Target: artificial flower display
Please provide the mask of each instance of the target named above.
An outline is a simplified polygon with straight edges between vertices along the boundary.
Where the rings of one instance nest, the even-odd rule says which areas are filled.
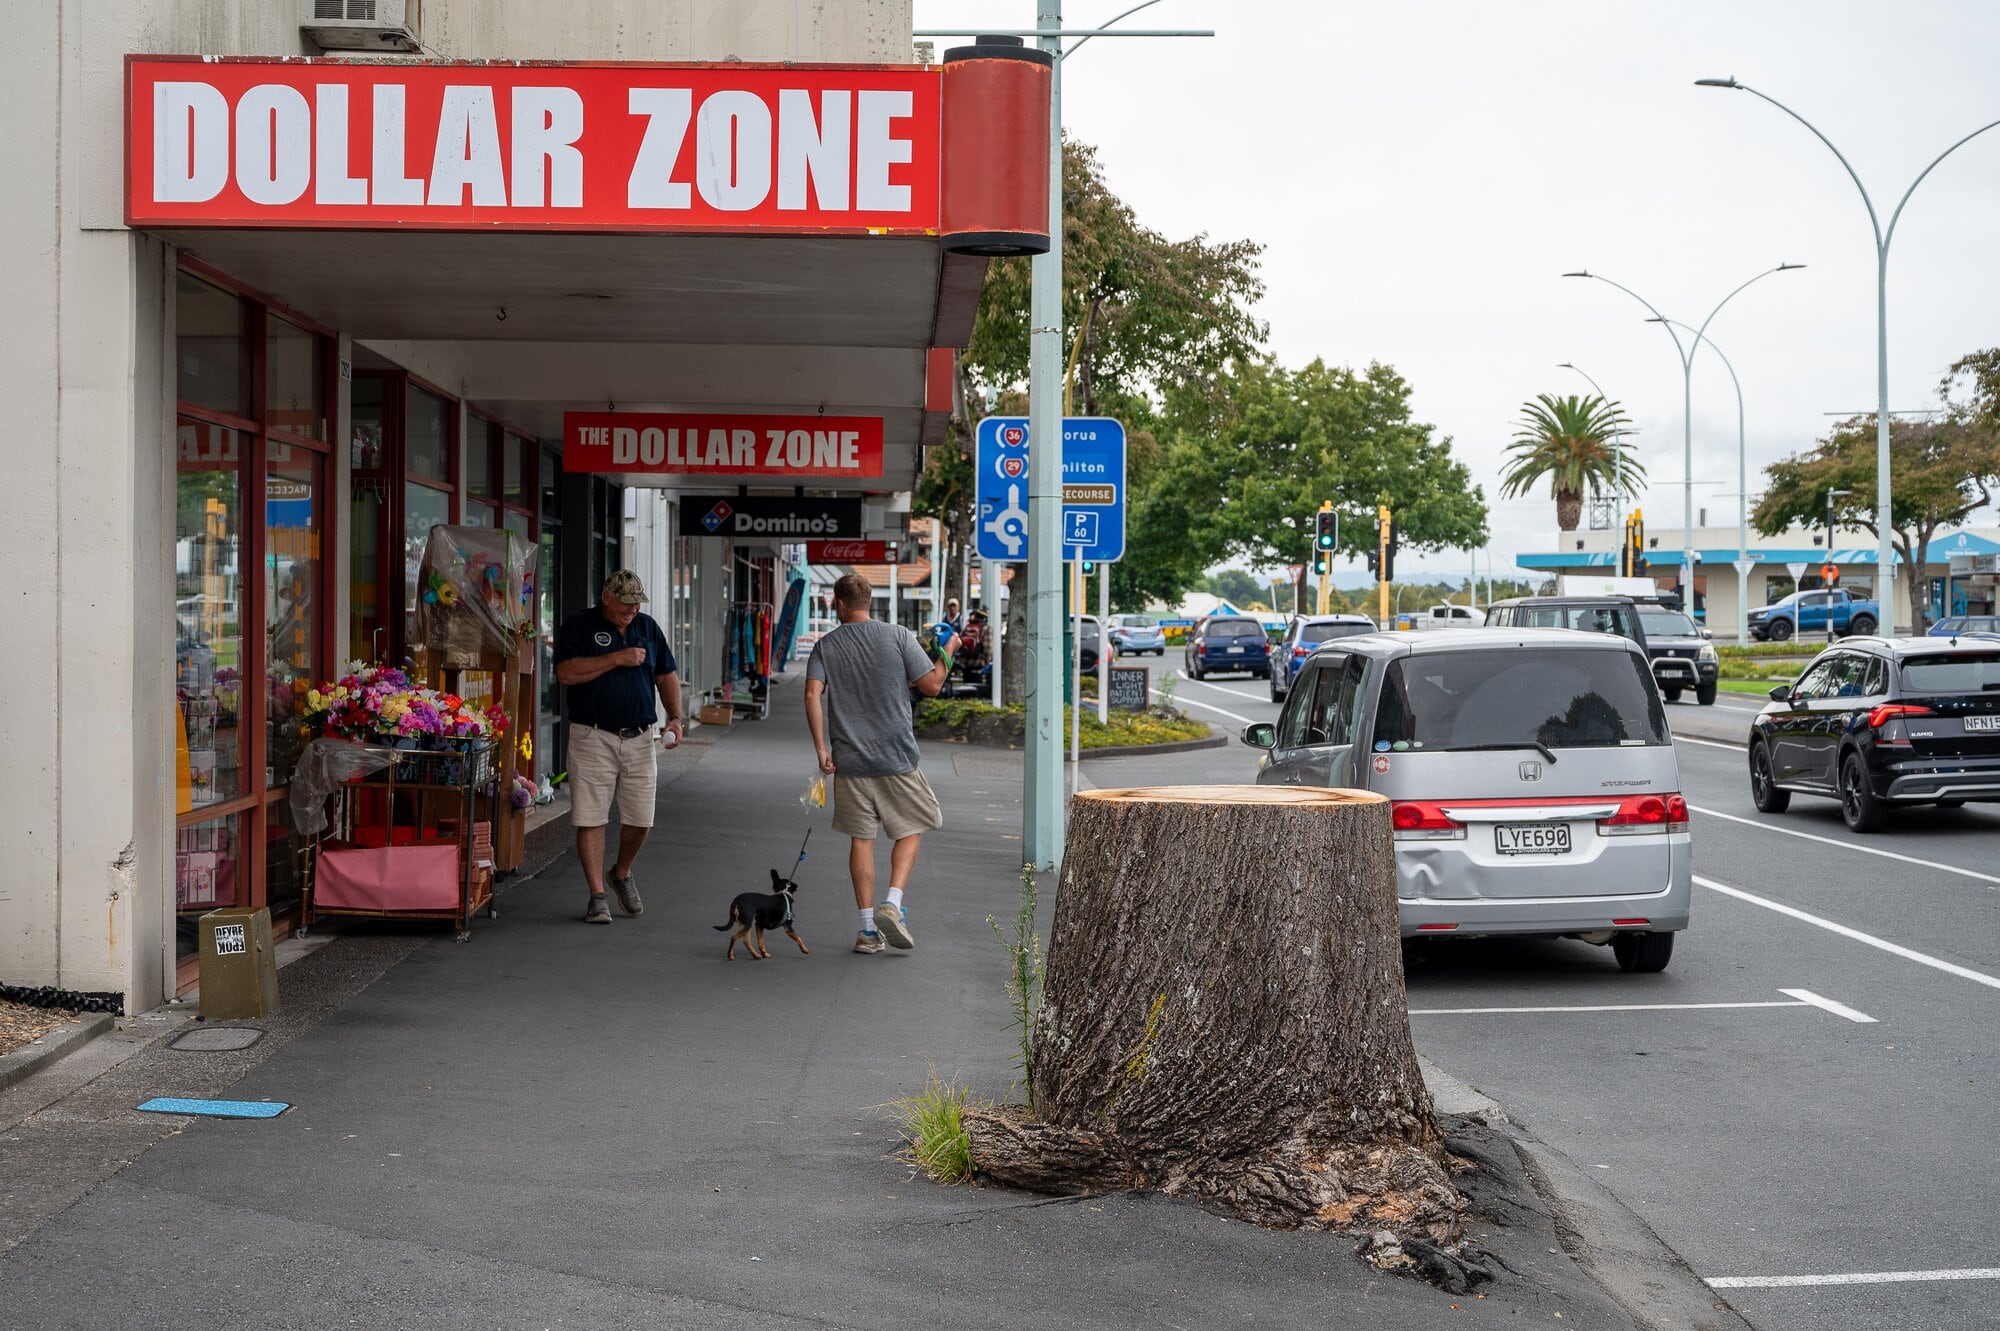
[[[342,679],[307,690],[300,715],[308,732],[362,742],[413,741],[417,747],[448,747],[447,741],[471,740],[505,732],[507,721],[499,709],[472,706],[456,695],[414,685],[405,672],[391,666],[352,664]]]

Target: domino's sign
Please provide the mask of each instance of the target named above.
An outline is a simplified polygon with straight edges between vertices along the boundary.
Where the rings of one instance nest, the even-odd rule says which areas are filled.
[[[1123,423],[1111,418],[1069,417],[1064,419],[1061,541],[1064,556],[1111,563],[1123,557],[1125,541],[1126,439]],[[1030,453],[1029,422],[1026,417],[989,417],[980,421],[976,433],[975,477],[977,550],[982,559],[1019,562],[1027,557]]]

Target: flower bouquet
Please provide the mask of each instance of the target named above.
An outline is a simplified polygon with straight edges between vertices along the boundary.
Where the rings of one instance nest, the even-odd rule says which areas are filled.
[[[500,709],[475,707],[456,695],[415,685],[404,671],[391,666],[352,663],[343,678],[307,690],[299,716],[308,732],[365,743],[388,744],[403,748],[436,749],[471,747],[465,743],[504,733],[507,722]]]

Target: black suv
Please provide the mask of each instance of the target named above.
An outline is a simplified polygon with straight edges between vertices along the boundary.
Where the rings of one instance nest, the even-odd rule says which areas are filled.
[[[1693,689],[1698,704],[1709,707],[1716,702],[1719,657],[1708,637],[1683,610],[1663,600],[1637,599],[1635,603],[1644,632],[1644,642],[1651,669],[1666,701],[1677,702],[1685,690]]]
[[[1839,798],[1847,826],[1860,833],[1882,830],[1891,805],[1925,803],[1951,809],[1968,802],[2000,803],[2000,644],[1968,640],[1849,638],[1821,652],[1794,683],[1772,689],[1772,702],[1754,719],[1748,753],[1752,800],[1762,813],[1784,812],[1794,792]]]

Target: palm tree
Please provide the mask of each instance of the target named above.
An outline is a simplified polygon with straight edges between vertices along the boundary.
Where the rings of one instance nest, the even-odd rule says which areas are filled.
[[[1550,491],[1556,502],[1559,529],[1566,532],[1577,529],[1585,494],[1615,493],[1635,497],[1640,491],[1645,469],[1627,454],[1621,459],[1615,441],[1630,422],[1617,404],[1596,396],[1558,398],[1544,393],[1523,405],[1523,415],[1502,476],[1502,497],[1514,497],[1528,493],[1545,475],[1550,481]]]

